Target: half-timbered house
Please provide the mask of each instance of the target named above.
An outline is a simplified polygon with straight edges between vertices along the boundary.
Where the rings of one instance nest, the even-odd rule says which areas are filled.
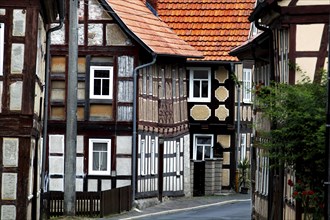
[[[249,18],[253,25],[256,34],[245,43],[231,52],[231,54],[236,56],[241,60],[254,60],[254,66],[253,80],[257,90],[261,86],[267,86],[272,81],[294,84],[303,79],[307,75],[313,82],[320,82],[322,70],[327,70],[328,40],[328,30],[330,6],[328,1],[322,0],[309,1],[299,0],[285,0],[281,1],[273,0],[259,1],[256,2],[256,7]],[[266,150],[258,147],[258,143],[268,140],[260,139],[259,131],[272,129],[269,121],[262,120],[262,112],[255,109],[254,119],[256,123],[255,130],[255,144],[253,148],[252,163],[252,189],[253,219],[302,219],[301,210],[297,211],[296,202],[292,196],[293,189],[287,183],[288,179],[295,180],[294,175],[289,168],[281,169],[270,169],[271,165]],[[290,68],[290,66],[298,67],[300,68]]]
[[[37,0],[23,1],[12,1],[0,1],[0,128],[0,155],[1,167],[0,171],[1,191],[0,204],[1,208],[0,215],[0,219],[39,219],[40,186],[40,179],[42,159],[42,146],[40,142],[42,134],[42,104],[46,56],[46,33],[49,28],[49,23],[54,21],[58,13],[58,6],[62,5],[61,1],[48,1],[46,2]]]
[[[181,196],[190,191],[189,178],[189,148],[189,137],[187,107],[186,76],[186,59],[202,57],[202,54],[181,39],[140,0],[79,0],[78,68],[77,137],[77,169],[76,190],[87,192],[100,191],[132,185],[133,189],[133,198],[161,198],[165,196]],[[64,167],[64,141],[65,137],[68,58],[68,24],[66,19],[63,31],[52,35],[49,94],[48,145],[48,191],[63,191]]]
[[[155,8],[161,18],[184,40],[203,53],[204,59],[188,59],[187,65],[188,107],[190,139],[190,158],[192,162],[192,182],[195,195],[213,194],[224,190],[235,189],[236,183],[236,162],[245,157],[249,157],[249,148],[251,140],[251,96],[251,65],[242,66],[242,62],[228,54],[231,49],[246,41],[249,33],[250,25],[248,17],[254,6],[254,0],[229,1],[199,0],[148,0],[149,5]],[[241,85],[240,97],[238,95],[238,80]],[[218,177],[217,170],[221,172],[222,178]],[[241,132],[236,134],[236,130]]]

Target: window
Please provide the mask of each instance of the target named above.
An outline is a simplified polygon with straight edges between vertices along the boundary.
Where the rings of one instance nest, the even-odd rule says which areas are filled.
[[[113,91],[112,86],[113,88],[113,67],[109,66],[91,66],[90,69],[90,98],[97,99],[112,99]]]
[[[211,92],[211,72],[210,68],[193,68],[189,70],[190,81],[189,82],[189,101],[200,102],[210,102],[211,98],[210,96]]]
[[[5,28],[4,23],[0,23],[0,76],[4,75],[3,74],[3,70],[4,54],[4,30]]]
[[[109,139],[90,139],[89,142],[89,174],[100,175],[110,175],[110,164],[111,160],[110,156],[111,148],[111,140]]]
[[[247,103],[251,102],[251,83],[252,79],[251,74],[252,76],[251,71],[251,69],[245,69],[244,67],[243,72],[243,102],[249,102]]]
[[[212,147],[213,141],[213,135],[194,135],[194,146],[193,159],[196,160],[200,160],[204,161],[206,159],[212,159],[213,157],[213,151]]]

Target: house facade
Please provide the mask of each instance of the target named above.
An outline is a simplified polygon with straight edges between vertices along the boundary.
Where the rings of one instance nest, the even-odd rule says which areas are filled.
[[[314,82],[320,82],[322,72],[327,69],[329,9],[329,2],[323,1],[287,1],[257,1],[256,7],[248,19],[253,23],[253,27],[259,30],[257,34],[244,44],[232,51],[231,54],[245,61],[254,60],[254,68],[253,79],[256,91],[263,86],[267,86],[272,81],[294,84],[301,80],[307,75]],[[301,210],[297,209],[296,202],[292,196],[293,190],[288,184],[288,179],[295,180],[295,175],[289,168],[279,169],[270,169],[271,162],[267,156],[267,151],[259,147],[259,143],[266,141],[260,137],[260,131],[272,129],[269,121],[265,121],[262,117],[262,113],[258,109],[254,109],[254,119],[256,124],[254,132],[255,136],[252,158],[252,167],[253,217],[255,219],[302,219]]]
[[[237,161],[249,156],[252,129],[250,125],[252,121],[251,89],[251,66],[242,67],[242,62],[228,54],[230,50],[246,41],[250,28],[248,17],[254,6],[255,1],[249,0],[227,2],[229,1],[196,0],[192,1],[182,0],[171,1],[167,0],[152,0],[147,1],[157,12],[160,18],[167,24],[184,40],[203,53],[204,59],[188,59],[187,66],[187,83],[188,109],[190,140],[190,155],[192,170],[192,187],[195,195],[202,195],[209,194],[209,188],[214,186],[207,186],[208,178],[213,179],[216,189],[211,190],[211,194],[224,190],[236,189],[237,185],[236,177]],[[221,170],[221,179],[217,178],[217,172],[211,177],[204,176],[209,169]],[[209,161],[221,161],[217,168],[208,167]],[[239,90],[237,84],[241,85]],[[220,186],[216,185],[220,181]]]
[[[46,57],[46,33],[49,28],[49,23],[54,21],[59,12],[57,6],[61,5],[61,1],[47,1],[47,2],[35,0],[36,1],[0,1],[0,121],[1,127],[0,131],[1,191],[0,203],[1,209],[0,219],[35,219],[39,218],[39,209],[41,186],[40,181],[42,158],[42,146],[41,142],[42,130],[42,104]]]
[[[79,5],[78,57],[77,147],[76,190],[85,192],[102,191],[132,185],[134,199],[153,198],[160,199],[164,196],[181,196],[190,192],[190,170],[186,163],[189,158],[189,137],[187,107],[186,76],[186,59],[202,57],[202,54],[181,39],[163,22],[159,19],[139,0],[118,1],[114,0],[101,1],[91,0],[80,0]],[[63,191],[66,112],[68,61],[68,25],[66,21],[61,32],[52,35],[49,94],[49,111],[47,153],[47,180],[48,191]]]

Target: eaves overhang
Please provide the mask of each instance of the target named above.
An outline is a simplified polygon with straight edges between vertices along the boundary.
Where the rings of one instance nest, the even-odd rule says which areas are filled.
[[[156,54],[158,57],[163,56],[187,58],[203,58],[203,54],[191,46],[177,35],[162,21],[157,17],[139,0],[127,0],[123,1],[113,0],[100,0],[102,5],[119,25],[125,33],[141,46],[148,52],[152,54]]]

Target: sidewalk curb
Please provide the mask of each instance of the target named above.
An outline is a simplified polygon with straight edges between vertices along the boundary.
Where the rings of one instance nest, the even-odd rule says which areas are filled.
[[[239,202],[250,201],[252,200],[250,199],[235,199],[233,200],[229,200],[215,203],[202,205],[198,206],[191,207],[185,208],[176,209],[165,211],[158,212],[154,213],[143,214],[143,215],[129,217],[125,218],[121,218],[120,220],[126,220],[137,219],[145,217],[149,217],[151,216],[168,214],[175,213],[175,212],[191,210],[203,208],[218,205],[222,205]]]

